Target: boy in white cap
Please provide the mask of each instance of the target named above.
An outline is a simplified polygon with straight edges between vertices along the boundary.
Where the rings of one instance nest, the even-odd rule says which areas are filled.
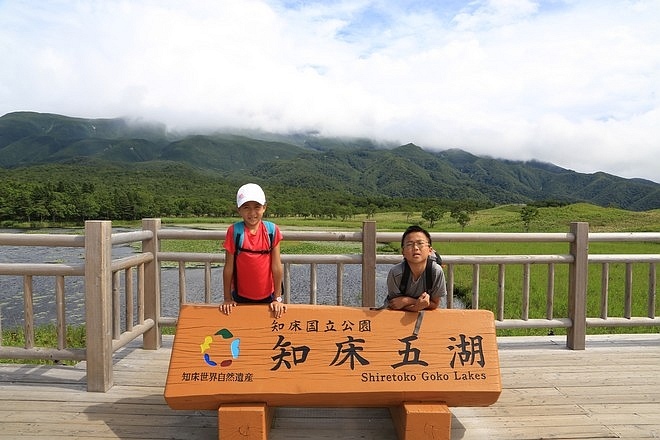
[[[225,264],[223,272],[224,300],[219,307],[220,311],[228,315],[238,303],[268,303],[278,319],[286,310],[286,306],[283,302],[282,289],[283,271],[280,253],[281,230],[273,223],[262,220],[267,207],[265,194],[259,184],[249,183],[240,187],[237,193],[237,202],[238,212],[243,220],[232,225],[228,228],[223,246],[225,250]]]

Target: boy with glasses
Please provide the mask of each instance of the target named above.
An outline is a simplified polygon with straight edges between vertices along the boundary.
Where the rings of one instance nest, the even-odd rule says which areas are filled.
[[[444,272],[436,260],[432,245],[430,233],[416,224],[407,228],[402,237],[401,244],[402,253],[404,260],[390,269],[387,279],[388,294],[384,304],[388,309],[411,311],[432,310],[438,307],[442,298],[446,298],[447,293]]]

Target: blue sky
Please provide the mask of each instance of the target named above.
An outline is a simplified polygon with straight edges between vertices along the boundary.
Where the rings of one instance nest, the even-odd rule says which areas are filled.
[[[0,0],[0,114],[22,110],[56,113],[81,117],[125,117],[163,122],[172,130],[234,128],[249,128],[280,132],[314,132],[330,136],[363,136],[400,144],[411,142],[431,151],[457,147],[478,155],[517,160],[540,160],[585,173],[603,171],[624,177],[640,177],[660,182],[660,5],[660,0],[620,1],[598,0],[535,1],[521,0],[470,1],[341,0],[331,1],[255,0],[34,1]]]

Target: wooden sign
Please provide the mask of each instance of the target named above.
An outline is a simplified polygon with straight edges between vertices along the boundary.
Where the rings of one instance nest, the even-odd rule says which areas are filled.
[[[180,311],[165,390],[165,400],[172,409],[218,409],[223,403],[263,402],[269,406],[385,407],[408,402],[443,402],[449,406],[486,406],[495,402],[502,392],[494,320],[491,312],[480,310],[437,310],[420,313],[337,306],[288,305],[287,312],[277,320],[267,305],[238,305],[228,317],[212,305],[183,305]]]

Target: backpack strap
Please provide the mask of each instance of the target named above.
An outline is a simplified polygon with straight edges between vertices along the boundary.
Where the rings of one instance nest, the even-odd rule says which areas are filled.
[[[403,271],[400,281],[399,286],[399,290],[402,295],[405,295],[407,287],[407,284],[410,277],[411,270],[406,260],[404,260]]]
[[[431,258],[429,258],[426,265],[425,272],[425,282],[424,291],[428,292],[429,289],[432,288],[433,284],[433,263],[435,260]]]
[[[262,221],[266,227],[269,239],[269,248],[265,250],[260,250],[246,249],[242,247],[245,233],[244,221],[240,221],[233,224],[233,238],[235,247],[234,256],[233,281],[235,291],[238,293],[237,261],[238,254],[241,252],[255,253],[260,254],[269,254],[272,252],[276,229],[274,222]]]
[[[272,251],[273,247],[274,247],[275,235],[276,227],[274,223],[269,221],[263,221],[262,219],[262,222],[266,227],[269,239],[269,252]]]
[[[239,252],[245,251],[250,253],[267,254],[272,251],[275,237],[275,224],[271,222],[267,221],[261,221],[266,227],[269,239],[269,249],[260,250],[246,249],[242,247],[244,238],[244,221],[234,223],[234,236],[235,252],[235,256],[237,256]]]

